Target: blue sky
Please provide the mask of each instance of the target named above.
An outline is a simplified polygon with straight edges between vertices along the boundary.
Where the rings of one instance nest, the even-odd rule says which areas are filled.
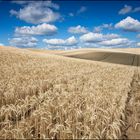
[[[1,30],[0,39],[0,44],[7,46],[14,46],[22,48],[26,48],[31,47],[35,48],[58,49],[68,49],[88,47],[112,48],[117,47],[140,47],[140,1],[35,1],[30,2],[24,1],[17,1],[0,1],[0,32]]]

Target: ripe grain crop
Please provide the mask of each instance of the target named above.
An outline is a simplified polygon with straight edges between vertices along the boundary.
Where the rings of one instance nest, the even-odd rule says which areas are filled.
[[[56,139],[75,139],[110,138],[121,138],[121,128],[124,124],[125,114],[124,115],[125,105],[131,85],[130,85],[135,71],[135,67],[104,63],[102,62],[95,62],[83,60],[48,54],[37,54],[29,51],[17,49],[0,48],[0,121],[0,139],[17,139],[26,138],[30,139],[37,138],[43,139],[47,138]]]

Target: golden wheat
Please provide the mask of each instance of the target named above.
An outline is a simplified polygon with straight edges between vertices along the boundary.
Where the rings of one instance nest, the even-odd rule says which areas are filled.
[[[66,58],[61,56],[57,56],[48,54],[37,54],[29,51],[17,49],[12,49],[0,48],[0,125],[0,139],[17,139],[26,138],[30,139],[35,138],[46,139],[44,138],[59,139],[81,139],[104,138],[119,138],[121,135],[121,127],[124,123],[123,121],[125,118],[124,114],[125,104],[130,89],[130,85],[134,73],[135,67],[108,64],[99,62],[94,62],[82,60]]]

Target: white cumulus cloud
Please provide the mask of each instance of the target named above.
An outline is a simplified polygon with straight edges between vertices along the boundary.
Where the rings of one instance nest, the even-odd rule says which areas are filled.
[[[15,34],[18,35],[24,35],[22,36],[31,35],[52,35],[56,33],[57,29],[57,27],[53,25],[44,23],[36,26],[30,26],[32,27],[28,26],[18,27],[15,29]]]
[[[2,43],[0,43],[0,46],[4,46],[4,44]]]
[[[68,32],[75,34],[81,34],[89,32],[88,31],[86,28],[80,25],[73,27],[69,27]]]
[[[120,37],[120,35],[112,33],[108,34],[104,34],[104,36],[103,34],[104,40],[115,39]]]
[[[58,46],[72,46],[77,44],[78,43],[75,37],[73,36],[71,37],[70,37],[66,39],[43,39],[43,43],[44,42],[49,45]]]
[[[122,20],[118,23],[115,25],[115,28],[121,29],[125,31],[135,32],[139,32],[140,30],[140,22],[136,19],[131,18],[133,17],[128,17]]]
[[[140,47],[140,42],[139,43],[138,41],[137,46]]]
[[[37,45],[38,40],[34,37],[20,37],[22,38],[18,37],[17,38],[13,38],[9,40],[10,45],[12,46],[24,48],[36,47]]]
[[[84,42],[98,42],[103,40],[103,34],[98,33],[94,33],[90,32],[86,34],[85,34],[80,37],[80,40]]]
[[[59,9],[59,6],[58,5],[53,3],[50,1],[41,1],[33,2],[31,1],[27,3],[18,11],[12,9],[11,12],[10,10],[11,15],[15,15],[16,17],[29,23],[38,24],[46,22],[49,23],[49,22],[53,22],[60,18],[60,14],[58,12],[54,12],[53,8],[54,9],[57,10]]]
[[[112,34],[107,34],[95,33],[92,32],[85,34],[80,37],[80,39],[84,44],[88,44],[88,46],[103,47],[124,47],[128,46],[132,44],[132,40],[131,42],[129,39],[121,37],[120,35],[111,33]]]
[[[120,36],[117,34],[106,34],[96,33],[90,32],[86,34],[85,34],[80,37],[80,40],[84,42],[96,42],[94,43],[99,42],[106,40],[117,38]]]
[[[99,43],[100,45],[109,46],[123,45],[125,46],[126,44],[130,42],[127,38],[114,38],[116,39],[106,40]]]

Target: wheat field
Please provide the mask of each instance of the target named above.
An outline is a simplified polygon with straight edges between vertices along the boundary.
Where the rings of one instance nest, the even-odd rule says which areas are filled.
[[[1,47],[0,50],[0,120],[0,139],[22,139],[26,138],[31,139],[91,139],[114,139],[122,137],[122,128],[125,124],[125,115],[126,103],[131,86],[131,84],[134,74],[137,69],[136,67],[102,62],[91,61],[72,58],[50,54],[35,53],[28,50]]]

